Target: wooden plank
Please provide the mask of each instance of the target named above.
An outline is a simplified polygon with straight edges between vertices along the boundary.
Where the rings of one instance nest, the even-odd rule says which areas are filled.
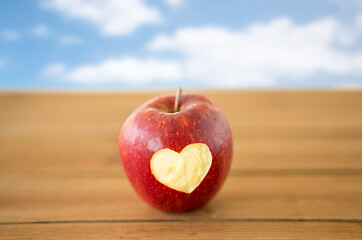
[[[159,94],[159,92],[136,93],[49,93],[0,93],[0,239],[79,238],[171,239],[175,238],[204,239],[216,238],[239,239],[361,239],[362,194],[361,149],[362,137],[362,91],[238,91],[216,92],[202,92],[220,105],[230,122],[234,137],[234,161],[231,174],[222,190],[211,203],[198,211],[181,214],[164,213],[151,208],[139,199],[122,173],[118,158],[117,143],[118,133],[122,123],[133,110],[148,99]]]
[[[258,136],[265,136],[265,134],[277,134],[280,128],[294,129],[298,131],[302,127],[312,130],[309,134],[314,135],[327,134],[326,130],[341,129],[357,130],[361,134],[362,120],[362,114],[360,110],[362,103],[362,91],[253,91],[223,91],[219,92],[200,92],[213,99],[222,108],[229,120],[231,125],[235,131],[250,129],[249,134],[262,130],[269,129],[271,130]],[[152,97],[157,96],[161,92],[99,94],[43,93],[18,93],[0,93],[0,108],[5,114],[0,115],[0,123],[10,124],[6,127],[17,126],[22,123],[38,128],[41,126],[48,127],[83,125],[96,126],[119,126],[134,109]],[[325,128],[317,132],[312,132],[321,127]],[[353,133],[347,131],[348,135]]]
[[[341,239],[358,240],[362,238],[362,222],[348,222],[145,222],[127,223],[129,222],[111,223],[79,223],[37,224],[15,225],[0,225],[0,239],[260,239],[294,239],[305,240],[328,239]]]
[[[236,139],[234,142],[234,158],[232,169],[237,171],[244,170],[257,170],[261,169],[265,170],[286,169],[298,169],[302,170],[309,169],[337,169],[341,170],[346,169],[362,169],[362,137],[358,139],[270,139]]]
[[[211,203],[198,211],[182,214],[170,214],[155,210],[143,202],[135,193],[126,178],[114,176],[96,176],[66,175],[50,173],[46,174],[23,174],[2,174],[0,184],[0,222],[16,222],[86,220],[112,220],[179,219],[218,219],[222,218],[235,219],[245,218],[252,219],[323,219],[362,220],[362,175],[350,176],[339,175],[335,176],[315,176],[311,175],[299,176],[288,175],[256,176],[247,176],[231,175],[221,191]]]
[[[318,125],[322,124],[339,125],[343,123],[361,126],[362,114],[359,110],[362,103],[362,91],[358,90],[354,91],[214,91],[185,91],[185,93],[198,92],[213,99],[223,110],[233,123],[237,122],[241,125],[255,126],[259,125],[278,126],[291,126],[311,124]],[[129,114],[142,103],[151,98],[164,93],[173,94],[171,90],[167,92],[141,92],[129,93],[125,92],[115,93],[37,93],[26,92],[22,93],[16,92],[10,93],[0,92],[0,106],[7,115],[0,118],[7,120],[46,122],[50,120],[59,121],[80,121],[87,120],[87,122],[102,123],[102,119],[107,119],[111,122],[117,123]],[[37,114],[31,114],[32,107],[37,110]],[[27,119],[18,118],[27,115]]]
[[[235,172],[255,170],[308,170],[312,169],[325,170],[341,170],[358,169],[362,170],[362,139],[358,139],[292,140],[277,139],[273,140],[267,139],[259,139],[235,140],[233,162],[231,169]],[[120,163],[117,147],[117,140],[115,136],[113,141],[102,138],[83,140],[74,139],[70,138],[69,141],[40,141],[36,139],[27,141],[15,140],[8,140],[1,142],[0,149],[0,172],[47,172],[51,171],[60,172],[106,172],[112,174],[123,174]],[[89,131],[93,131],[90,127]]]
[[[282,92],[278,91],[262,92],[241,92],[203,92],[208,96],[215,100],[224,110],[230,121],[234,137],[234,162],[231,170],[320,169],[330,170],[341,169],[361,169],[362,143],[362,115],[360,109],[362,102],[362,91],[308,91]],[[160,93],[142,93],[100,94],[78,93],[0,93],[0,172],[29,171],[62,171],[91,172],[106,171],[116,174],[120,171],[117,146],[118,133],[123,121],[135,108],[148,99]]]

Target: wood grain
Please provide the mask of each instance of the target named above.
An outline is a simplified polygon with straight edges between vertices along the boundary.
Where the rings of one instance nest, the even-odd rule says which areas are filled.
[[[337,239],[360,240],[362,237],[361,229],[362,223],[328,222],[176,222],[178,223],[170,222],[125,223],[75,223],[47,224],[12,225],[8,226],[0,225],[0,239],[7,239],[90,239],[185,239],[257,239],[259,240],[272,239],[317,240],[318,239]]]
[[[362,114],[360,110],[362,105],[362,94],[358,91],[317,91],[267,92],[234,92],[207,92],[203,93],[218,103],[228,117],[234,135],[234,154],[232,170],[299,169],[361,169],[362,141]],[[80,94],[62,93],[1,93],[0,98],[0,136],[0,160],[0,172],[19,171],[96,171],[119,172],[117,143],[118,134],[123,122],[132,111],[146,100],[161,93]]]
[[[234,154],[231,172],[222,190],[207,206],[197,211],[181,214],[159,212],[146,205],[135,193],[125,177],[119,162],[117,142],[118,134],[123,122],[132,111],[150,98],[168,92],[94,93],[0,92],[0,239],[173,239],[177,238],[196,239],[362,239],[362,91],[316,91],[209,91],[201,93],[211,98],[222,108],[230,123],[234,139]]]
[[[234,139],[234,154],[232,167],[232,171],[278,170],[283,169],[287,170],[294,169],[300,170],[317,169],[323,170],[350,169],[358,169],[362,170],[362,140],[358,139],[312,139],[308,140],[304,139],[295,140],[279,139],[265,139],[253,140]],[[52,140],[46,141],[41,141],[37,139],[25,141],[17,139],[11,140],[5,140],[0,142],[0,158],[5,160],[0,162],[0,172],[16,172],[23,171],[28,172],[32,171],[37,172],[61,171],[66,172],[104,172],[116,174],[123,173],[120,169],[120,165],[117,146],[117,139],[115,136],[113,141],[97,138],[81,140],[76,140],[71,138],[67,141]]]
[[[0,222],[23,222],[46,221],[50,219],[55,221],[120,219],[124,220],[161,219],[196,219],[200,218],[215,219],[221,218],[240,219],[315,219],[362,220],[362,174],[355,176],[343,175],[331,176],[295,175],[249,176],[230,175],[222,190],[211,203],[201,210],[184,214],[167,214],[153,209],[144,203],[135,193],[125,177],[107,176],[56,175],[52,174],[40,174],[3,176],[0,187],[0,203],[7,211],[0,211]]]

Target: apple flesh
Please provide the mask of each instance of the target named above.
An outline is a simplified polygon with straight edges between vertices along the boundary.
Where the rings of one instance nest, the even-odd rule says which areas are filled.
[[[119,138],[119,148],[121,163],[128,178],[139,196],[152,206],[165,211],[190,211],[201,207],[211,200],[223,184],[230,168],[232,153],[232,137],[228,122],[218,106],[210,100],[200,95],[186,94],[180,96],[178,110],[174,112],[175,96],[160,96],[149,101],[133,112],[125,122],[121,130]]]
[[[151,171],[157,180],[167,186],[173,189],[190,194],[194,191],[202,181],[210,169],[212,162],[212,155],[206,144],[200,143],[194,143],[187,146],[179,153],[176,152],[169,149],[161,149],[154,154],[151,160]]]

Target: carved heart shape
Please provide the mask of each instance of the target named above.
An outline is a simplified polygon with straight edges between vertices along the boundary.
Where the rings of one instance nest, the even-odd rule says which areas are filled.
[[[151,159],[150,164],[151,172],[159,182],[175,190],[190,194],[198,187],[207,174],[212,164],[212,155],[207,145],[202,143],[196,143],[188,145],[179,153],[169,149],[161,149],[154,153],[153,157]]]

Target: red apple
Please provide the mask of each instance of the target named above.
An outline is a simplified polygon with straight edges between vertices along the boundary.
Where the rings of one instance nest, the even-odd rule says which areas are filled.
[[[151,205],[159,209],[167,211],[190,211],[201,207],[211,200],[223,184],[230,167],[232,155],[232,137],[228,122],[218,106],[208,98],[199,95],[187,94],[179,96],[160,96],[145,103],[129,116],[122,127],[119,138],[119,149],[121,161],[125,172],[132,185],[141,198]]]

